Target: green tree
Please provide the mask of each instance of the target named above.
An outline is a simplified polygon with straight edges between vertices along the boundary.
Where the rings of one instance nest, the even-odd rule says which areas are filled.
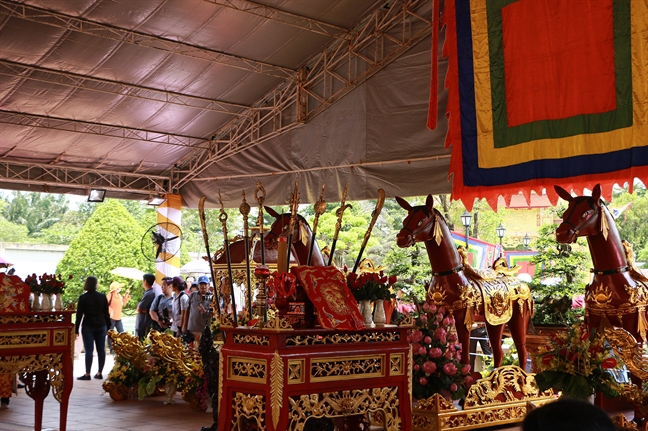
[[[58,195],[39,193],[25,193],[14,191],[12,200],[5,207],[3,212],[6,219],[14,223],[21,224],[27,227],[30,237],[34,235],[58,222],[68,210],[68,201],[66,195]]]
[[[648,219],[648,195],[645,188],[638,183],[635,187],[634,193],[630,194],[627,187],[623,189],[616,189],[613,196],[613,202],[608,207],[617,209],[627,204],[630,204],[626,210],[617,217],[616,223],[621,239],[624,239],[631,243],[635,252],[639,252],[648,247],[648,228],[646,228],[646,222]]]
[[[574,295],[584,293],[591,264],[591,258],[588,252],[581,251],[587,250],[584,238],[579,238],[577,243],[569,245],[558,243],[555,238],[556,224],[542,226],[534,248],[539,252],[530,260],[533,264],[540,267],[542,271],[537,271],[530,285],[536,304],[534,323],[563,323],[562,319],[570,317],[571,309],[571,300]]]
[[[154,263],[146,261],[140,250],[140,243],[144,230],[118,200],[108,200],[100,204],[75,238],[57,268],[57,272],[65,276],[72,275],[73,279],[69,280],[63,299],[67,302],[76,301],[83,290],[83,284],[88,276],[93,275],[99,278],[99,290],[106,292],[109,285],[116,277],[109,272],[116,267],[135,267],[147,272],[154,272]],[[140,281],[131,282],[132,286],[139,287]],[[131,300],[129,307],[134,305]]]

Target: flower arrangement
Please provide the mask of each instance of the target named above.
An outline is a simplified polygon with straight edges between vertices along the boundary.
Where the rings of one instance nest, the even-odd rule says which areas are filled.
[[[470,374],[470,365],[461,364],[460,360],[462,348],[455,333],[449,332],[455,323],[454,317],[443,306],[439,307],[425,303],[416,305],[416,326],[411,335],[413,354],[413,395],[415,399],[424,399],[438,393],[446,398],[455,400],[464,397],[467,387],[473,380]]]
[[[620,359],[615,355],[612,349],[601,336],[597,335],[596,330],[590,331],[584,323],[580,322],[571,326],[568,332],[555,334],[550,339],[549,344],[541,348],[538,353],[533,359],[540,372],[536,376],[536,382],[541,390],[552,388],[562,392],[566,396],[574,398],[585,399],[597,392],[601,392],[611,398],[618,395],[618,385],[611,371],[621,367]]]
[[[358,275],[352,272],[347,272],[347,285],[357,301],[368,300],[373,301],[382,299],[386,300],[396,297],[392,290],[392,286],[397,282],[397,278],[393,275],[388,277],[381,271],[378,273],[372,273],[368,272]]]
[[[109,374],[107,379],[118,385],[122,385],[129,387],[138,382],[141,377],[141,373],[135,368],[131,362],[120,356],[115,356],[115,362],[113,367]]]
[[[138,382],[138,399],[141,400],[153,394],[159,385],[173,384],[178,388],[178,383],[182,381],[181,376],[176,372],[171,364],[156,357],[151,356],[147,360],[147,365],[142,376]]]
[[[49,274],[45,273],[39,277],[35,273],[26,277],[25,283],[30,286],[30,291],[35,294],[45,293],[46,294],[56,294],[58,295],[63,293],[65,289],[65,282],[61,275],[62,274]],[[72,279],[73,275],[69,275],[67,279]]]

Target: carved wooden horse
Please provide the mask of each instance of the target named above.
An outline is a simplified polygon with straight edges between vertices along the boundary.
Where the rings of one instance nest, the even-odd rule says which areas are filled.
[[[397,202],[409,212],[403,223],[403,229],[397,234],[397,245],[402,248],[411,246],[416,242],[424,242],[429,256],[433,277],[427,291],[427,302],[446,307],[455,317],[458,339],[464,347],[462,351],[462,364],[470,364],[469,348],[470,331],[475,315],[484,316],[489,338],[494,341],[492,346],[495,366],[500,366],[503,358],[502,347],[500,341],[507,322],[519,355],[519,362],[523,368],[526,364],[527,352],[525,345],[526,332],[532,309],[531,293],[527,285],[512,277],[502,276],[487,279],[474,272],[469,272],[456,248],[449,229],[443,217],[433,206],[433,197],[429,195],[425,205],[413,207],[402,198],[396,197]]]
[[[296,257],[299,265],[305,265],[308,259],[308,255],[312,241],[315,241],[311,263],[312,266],[326,266],[321,250],[306,219],[297,213],[292,239],[291,253]],[[279,237],[288,237],[290,232],[288,233],[291,215],[290,213],[280,214],[270,207],[265,206],[265,211],[276,219],[269,230],[266,234],[264,239],[266,248],[275,248]]]
[[[581,236],[586,236],[594,267],[592,271],[594,275],[591,283],[586,286],[585,303],[586,310],[585,321],[589,328],[598,328],[608,323],[624,329],[634,336],[639,343],[645,342],[648,328],[648,280],[635,268],[631,245],[620,238],[614,219],[601,199],[601,186],[596,185],[591,196],[572,197],[570,193],[558,186],[554,187],[559,196],[570,204],[562,217],[563,221],[556,230],[557,241],[561,243],[573,243]],[[639,383],[634,376],[633,381]]]

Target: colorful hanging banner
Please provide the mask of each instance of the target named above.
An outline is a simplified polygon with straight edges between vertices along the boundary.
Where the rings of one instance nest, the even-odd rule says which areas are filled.
[[[600,182],[606,197],[610,197],[613,184],[628,182],[631,190],[634,177],[648,183],[648,40],[648,1],[599,0],[593,3],[562,0],[447,0],[444,17],[447,28],[444,54],[450,58],[447,77],[449,125],[446,146],[452,148],[450,172],[453,176],[453,198],[462,200],[469,212],[475,199],[485,197],[494,209],[501,194],[507,200],[521,192],[528,198],[532,190],[541,195],[544,188],[552,204],[558,200],[552,186],[556,184],[580,194]]]
[[[475,269],[483,269],[490,268],[495,260],[501,253],[499,245],[490,243],[474,238],[469,237],[468,246],[468,260],[470,265]],[[465,234],[453,231],[451,231],[452,236],[456,246],[466,246],[466,239]]]

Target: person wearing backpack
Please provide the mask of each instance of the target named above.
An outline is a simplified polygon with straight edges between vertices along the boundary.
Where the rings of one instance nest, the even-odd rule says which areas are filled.
[[[111,324],[110,325],[109,330],[115,329],[119,333],[125,332],[124,331],[122,320],[122,310],[131,297],[128,291],[123,297],[120,293],[124,285],[121,283],[115,281],[110,284],[110,290],[107,296]],[[114,354],[112,343],[112,339],[108,336],[108,345],[110,354]]]
[[[182,277],[177,276],[172,279],[171,284],[174,293],[174,297],[172,301],[172,330],[175,336],[180,336],[186,332],[186,312],[189,306],[188,297],[185,291],[186,289],[186,285]]]

